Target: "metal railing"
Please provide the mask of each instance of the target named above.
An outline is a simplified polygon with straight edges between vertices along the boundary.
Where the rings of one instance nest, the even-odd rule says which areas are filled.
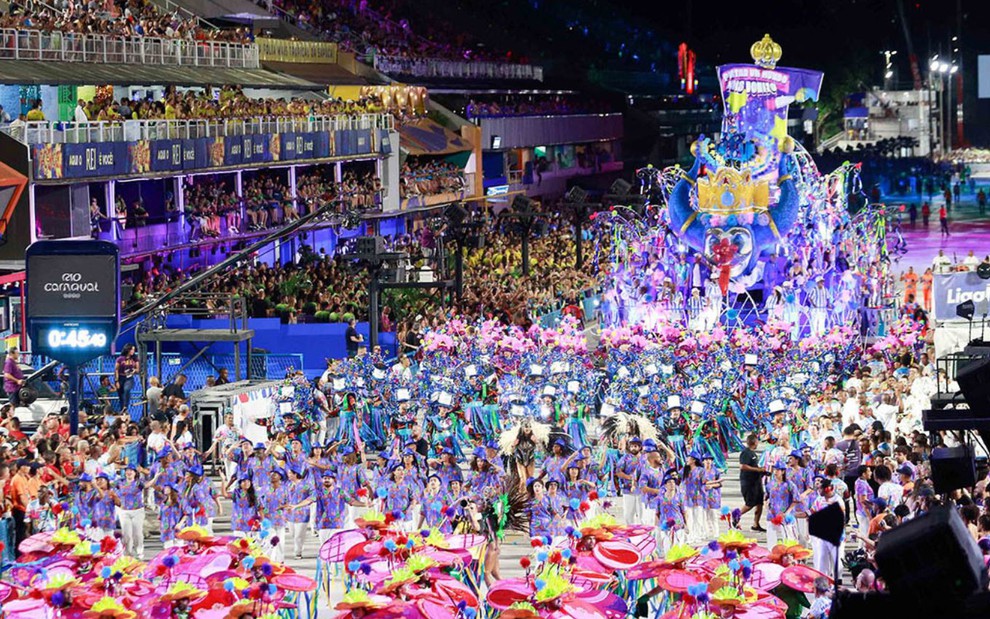
[[[426,77],[464,79],[502,79],[543,81],[542,66],[482,61],[461,61],[431,58],[400,58],[377,55],[374,59],[375,68],[384,73]]]
[[[28,122],[21,127],[6,126],[2,129],[16,139],[29,144],[115,142],[136,142],[142,140],[188,139],[248,135],[314,132],[329,132],[354,129],[394,129],[394,120],[390,114],[349,115],[298,117],[263,117],[220,119],[95,121],[81,123],[41,121]]]
[[[334,64],[337,62],[338,47],[336,43],[321,41],[305,41],[259,37],[256,41],[260,61],[278,62]]]
[[[136,64],[256,69],[260,67],[258,45],[215,41],[200,41],[147,37],[117,37],[104,35],[49,32],[27,29],[0,29],[0,59],[111,64]]]

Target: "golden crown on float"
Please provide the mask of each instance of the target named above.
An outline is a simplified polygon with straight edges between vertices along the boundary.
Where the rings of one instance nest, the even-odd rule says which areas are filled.
[[[712,215],[729,215],[755,211],[768,211],[770,194],[768,181],[754,182],[748,170],[740,171],[730,167],[721,167],[713,174],[697,178],[698,211]]]
[[[780,45],[771,39],[770,34],[765,34],[763,38],[752,45],[750,51],[755,64],[766,69],[774,69],[782,54],[782,49]]]

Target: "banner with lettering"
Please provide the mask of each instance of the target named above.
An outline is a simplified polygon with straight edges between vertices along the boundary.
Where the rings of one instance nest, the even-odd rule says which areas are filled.
[[[183,158],[182,154],[183,140],[155,140],[150,143],[151,153],[151,169],[156,172],[171,171],[178,171],[183,169]]]
[[[31,150],[34,180],[50,180],[143,175],[151,173],[190,171],[287,161],[319,160],[337,156],[354,156],[371,154],[380,148],[387,154],[392,147],[386,133],[376,136],[370,130],[357,129],[333,132],[305,132],[167,140],[137,140],[125,142],[32,145]]]
[[[933,282],[933,313],[936,321],[961,321],[966,319],[957,316],[957,306],[971,300],[974,305],[974,317],[977,321],[988,312],[988,300],[990,300],[990,280],[980,278],[975,271],[968,271],[945,274],[935,274]]]
[[[227,136],[224,140],[224,155],[223,166],[238,166],[243,164],[243,140],[241,136]]]
[[[63,170],[65,178],[105,177],[127,174],[127,160],[125,144],[117,142],[69,144],[62,145],[64,164]]]
[[[209,138],[182,139],[182,170],[194,170],[209,168],[209,160],[208,156],[209,148]]]
[[[243,164],[251,163],[252,164],[265,163],[271,161],[269,146],[270,135],[266,134],[262,135],[246,135],[242,137],[242,144]]]

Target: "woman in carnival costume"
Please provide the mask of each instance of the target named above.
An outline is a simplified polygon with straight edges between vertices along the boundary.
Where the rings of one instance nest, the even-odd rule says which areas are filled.
[[[545,449],[550,437],[550,427],[527,418],[523,418],[519,423],[502,433],[499,439],[500,453],[507,458],[508,473],[517,477],[521,486],[528,479],[535,477],[537,454]]]
[[[767,510],[767,544],[771,549],[779,541],[794,538],[793,519],[792,511],[799,494],[794,485],[786,479],[786,466],[782,461],[778,461],[773,466],[771,477],[766,482]]]
[[[719,535],[719,521],[721,516],[722,500],[721,494],[722,480],[722,475],[718,468],[714,465],[714,461],[710,454],[703,454],[702,492],[704,513],[704,530],[703,539],[716,539]]]
[[[577,393],[571,391],[569,382],[564,410],[568,413],[566,431],[570,438],[573,445],[579,448],[590,445],[587,428],[587,422],[589,417],[587,404],[579,399]]]
[[[690,543],[697,543],[705,535],[705,511],[703,455],[699,450],[693,449],[688,457],[688,464],[684,467],[683,478],[683,492],[684,506],[687,518],[686,526]]]
[[[663,489],[657,500],[658,541],[662,557],[673,545],[687,543],[687,513],[683,494],[678,484],[679,479],[676,469],[671,468],[666,471],[662,481]]]

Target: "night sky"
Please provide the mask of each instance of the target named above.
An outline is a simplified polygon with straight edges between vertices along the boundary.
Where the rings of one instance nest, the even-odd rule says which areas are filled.
[[[910,76],[904,35],[895,0],[755,0],[749,3],[706,2],[691,0],[676,3],[664,2],[646,3],[639,0],[607,0],[613,4],[621,4],[671,37],[687,41],[705,64],[746,61],[749,45],[767,32],[783,47],[782,64],[828,70],[852,58],[875,63],[877,74],[882,71],[881,49],[898,50],[895,64],[900,81],[908,80]],[[916,55],[925,65],[931,54],[948,48],[950,36],[956,34],[957,6],[962,6],[964,51],[988,53],[990,49],[990,0],[930,0],[915,2],[904,0],[903,5]]]

